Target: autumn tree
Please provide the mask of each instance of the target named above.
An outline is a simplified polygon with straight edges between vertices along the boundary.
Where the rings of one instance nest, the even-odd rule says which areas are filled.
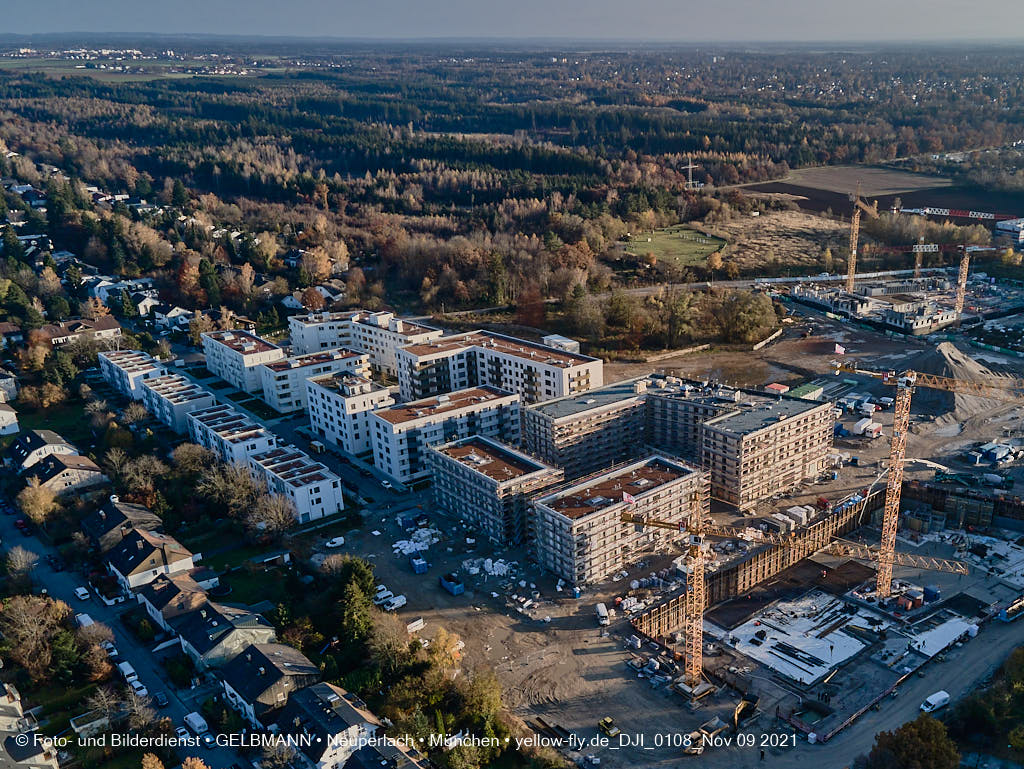
[[[143,754],[141,761],[141,765],[140,769],[165,769],[165,766],[161,760],[154,754],[150,753]]]
[[[80,315],[84,318],[91,320],[96,320],[110,315],[110,310],[101,300],[95,297],[89,297],[79,305],[79,309]]]
[[[172,461],[179,472],[192,475],[200,472],[214,464],[215,460],[213,452],[203,446],[192,443],[183,443],[174,449],[172,456]]]
[[[181,766],[181,769],[211,769],[200,757],[186,757]]]
[[[231,518],[241,518],[254,508],[257,501],[265,492],[266,485],[254,479],[245,465],[234,463],[212,465],[203,472],[195,489],[210,501],[224,508]]]
[[[25,670],[34,682],[48,681],[54,673],[54,661],[53,638],[63,627],[72,610],[64,602],[41,596],[28,595],[13,597],[5,600],[0,611],[0,629],[6,642],[10,659]]]
[[[16,501],[21,512],[37,525],[44,527],[49,518],[59,507],[56,493],[47,487],[42,486],[37,477],[33,476],[28,479],[27,486],[19,492]]]
[[[259,496],[246,517],[245,522],[250,533],[255,535],[264,534],[274,539],[279,539],[286,531],[297,523],[298,517],[294,502],[288,497],[280,494],[266,493]]]
[[[322,294],[313,287],[308,287],[302,292],[301,299],[302,304],[308,311],[315,312],[320,310],[325,306],[326,301]]]
[[[316,284],[325,280],[331,275],[331,262],[327,250],[320,245],[307,251],[302,255],[299,266],[303,281],[307,284]]]
[[[188,335],[191,342],[194,346],[200,346],[202,342],[202,334],[212,331],[215,327],[210,317],[202,313],[196,313],[194,317],[189,321],[189,330]]]

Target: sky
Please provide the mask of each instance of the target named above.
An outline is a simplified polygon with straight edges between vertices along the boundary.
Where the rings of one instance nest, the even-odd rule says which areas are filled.
[[[1024,38],[1024,2],[1020,0],[46,0],[12,0],[5,5],[0,32],[32,34],[74,32],[251,35],[395,39],[450,38],[564,38],[588,40],[644,40],[690,42],[767,41],[1019,40]]]

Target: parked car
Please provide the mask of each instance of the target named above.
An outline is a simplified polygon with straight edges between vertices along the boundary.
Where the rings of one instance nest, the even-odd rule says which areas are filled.
[[[90,597],[90,593],[88,589],[84,586],[80,586],[75,588],[75,596],[80,600],[88,600]]]
[[[188,740],[192,737],[190,733],[184,726],[180,726],[175,729],[175,734],[178,739],[183,741]]]
[[[339,536],[331,539],[325,542],[325,547],[331,549],[338,548],[344,546],[345,542],[345,538],[343,536]]]
[[[378,593],[376,597],[373,600],[374,605],[381,606],[394,597],[393,591],[387,590],[383,591],[385,592]]]
[[[153,693],[153,699],[158,708],[163,708],[169,706],[169,700],[166,694],[162,691],[158,691]]]
[[[128,682],[131,688],[138,696],[143,697],[148,696],[148,690],[142,682],[137,679]]]
[[[63,561],[60,557],[53,555],[48,555],[46,559],[52,569],[56,572],[60,572],[65,569],[65,565]]]
[[[200,738],[204,746],[209,749],[215,747],[216,743],[214,736],[207,732],[202,734]]]
[[[31,532],[28,522],[23,518],[19,518],[15,520],[14,525],[23,535],[28,536],[32,533]]]
[[[365,469],[361,469],[360,468],[359,473],[362,477],[370,477],[373,475],[372,474],[369,470]]]
[[[390,481],[386,480],[382,480],[381,483],[382,487],[387,490],[393,490],[393,485]]]
[[[407,597],[402,595],[392,597],[383,604],[382,608],[386,611],[390,612],[407,605]]]
[[[112,658],[118,656],[118,651],[115,645],[110,641],[104,641],[99,644],[106,652],[108,656]]]

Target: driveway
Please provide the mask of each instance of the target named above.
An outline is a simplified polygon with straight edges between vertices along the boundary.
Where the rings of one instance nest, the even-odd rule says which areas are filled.
[[[40,559],[32,574],[35,584],[46,589],[50,596],[64,600],[75,613],[87,613],[91,618],[108,626],[114,634],[116,647],[122,660],[130,663],[151,694],[158,690],[163,691],[169,698],[169,707],[157,710],[158,716],[171,718],[175,726],[182,725],[185,714],[197,709],[200,703],[194,701],[188,692],[178,692],[166,678],[164,670],[147,647],[143,645],[120,624],[119,615],[136,604],[130,603],[109,607],[94,596],[84,601],[75,597],[74,588],[85,584],[84,578],[72,571],[55,572],[44,559],[47,555],[56,554],[56,550],[46,546],[34,536],[25,537],[13,527],[14,516],[0,516],[0,537],[9,546],[17,544],[36,554]],[[244,764],[233,751],[218,747],[207,749],[201,746],[179,749],[182,756],[195,756],[201,758],[213,769],[227,769],[234,763]]]

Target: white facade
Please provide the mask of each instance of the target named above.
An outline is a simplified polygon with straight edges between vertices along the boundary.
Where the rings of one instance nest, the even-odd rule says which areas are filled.
[[[0,404],[0,435],[10,435],[17,434],[20,430],[17,414],[14,408],[6,404]]]
[[[402,400],[413,400],[469,387],[488,385],[520,395],[524,403],[533,403],[576,394],[603,385],[603,362],[599,359],[552,347],[489,332],[476,331],[403,347],[396,352],[400,393]]]
[[[276,435],[226,404],[219,404],[211,407],[190,413],[187,418],[189,435],[192,441],[211,450],[222,462],[248,465],[248,460],[251,455],[267,451],[277,445]]]
[[[142,401],[152,416],[178,433],[183,434],[188,430],[187,417],[189,413],[215,405],[216,399],[210,392],[179,374],[168,374],[158,378],[144,381],[141,385],[143,396]]]
[[[266,341],[255,335],[241,330],[203,332],[202,337],[207,369],[212,373],[242,391],[252,393],[258,392],[261,388],[261,381],[259,369],[261,365],[284,359],[286,354],[283,349]]]
[[[98,353],[98,360],[101,373],[105,381],[120,393],[136,400],[142,400],[143,396],[141,382],[165,375],[167,371],[164,365],[146,353],[135,350],[120,350],[116,351],[102,351]]]
[[[370,414],[374,465],[400,483],[407,484],[428,478],[430,473],[426,452],[429,446],[475,435],[491,437],[512,445],[518,444],[520,437],[520,396],[491,387],[472,388],[374,411]]]
[[[336,514],[343,510],[344,503],[340,478],[322,464],[313,460],[303,452],[289,446],[278,446],[270,450],[252,455],[249,459],[249,467],[255,477],[264,479],[271,492],[286,496],[294,502],[298,522],[304,523]]]
[[[378,409],[385,408],[394,404],[394,400],[389,389],[375,383],[364,376],[346,375],[329,375],[306,380],[311,431],[351,455],[363,455],[372,451],[370,414]]]
[[[443,331],[397,318],[391,312],[370,312],[360,311],[329,313],[315,313],[291,316],[289,320],[290,339],[295,352],[301,354],[343,347],[367,353],[373,369],[397,376],[396,349],[406,345],[420,343],[441,337]]]
[[[344,372],[368,377],[370,373],[369,355],[343,348],[294,356],[259,366],[259,372],[264,402],[281,413],[305,409],[307,402],[306,380],[311,377]]]

